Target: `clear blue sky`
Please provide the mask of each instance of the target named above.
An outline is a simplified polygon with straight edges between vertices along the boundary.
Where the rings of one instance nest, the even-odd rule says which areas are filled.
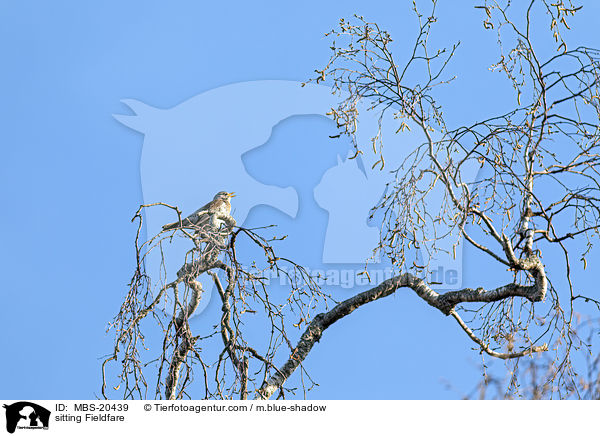
[[[101,356],[111,351],[112,335],[105,335],[105,326],[119,309],[134,267],[133,242],[136,227],[129,221],[143,199],[140,178],[140,158],[144,136],[118,123],[111,114],[128,112],[119,100],[132,97],[158,108],[170,108],[207,90],[238,82],[269,79],[306,80],[328,60],[329,44],[322,36],[342,18],[357,13],[389,30],[398,45],[404,40],[411,42],[416,28],[409,1],[282,2],[112,1],[95,2],[57,1],[4,1],[0,1],[0,112],[0,190],[2,202],[0,249],[1,293],[0,320],[4,331],[0,338],[4,356],[0,365],[0,398],[89,399],[99,395]],[[446,378],[464,393],[478,381],[480,357],[458,326],[408,292],[399,292],[396,296],[368,305],[327,331],[306,363],[320,387],[311,393],[312,398],[448,399],[460,397],[441,382]],[[442,96],[450,123],[466,123],[503,109],[514,101],[486,68],[498,58],[493,33],[484,33],[480,12],[472,8],[477,3],[441,1],[432,45],[461,39],[462,44],[450,68],[459,78]],[[291,242],[299,258],[311,258],[322,237],[324,213],[311,196],[317,169],[303,178],[290,172],[287,182],[300,194],[300,212],[295,221],[265,207],[254,209],[249,219],[254,225],[276,219],[289,231],[307,232],[305,243]],[[315,152],[326,145],[333,126],[317,116],[283,122],[266,146],[274,149],[309,144]],[[574,40],[600,48],[597,21],[600,5],[589,0],[572,25]],[[483,265],[471,253],[465,252],[464,283],[476,287]],[[257,161],[250,154],[245,161],[249,173],[262,181],[275,183],[278,176],[256,172]],[[325,168],[335,165],[335,151],[322,153]],[[582,279],[580,286],[591,289],[591,279]],[[490,271],[487,283],[496,284]],[[351,296],[351,289],[336,295]],[[207,201],[215,193],[201,195]]]

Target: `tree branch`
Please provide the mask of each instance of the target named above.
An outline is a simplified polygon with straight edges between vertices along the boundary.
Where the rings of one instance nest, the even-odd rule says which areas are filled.
[[[365,304],[391,295],[400,288],[406,287],[411,289],[429,304],[439,310],[446,315],[453,315],[471,339],[480,345],[483,351],[496,357],[507,358],[520,357],[523,353],[506,354],[498,353],[492,350],[471,331],[454,312],[454,307],[458,304],[465,302],[492,302],[511,297],[523,297],[533,302],[544,300],[546,289],[546,281],[543,268],[534,275],[536,283],[531,286],[524,286],[513,283],[491,290],[487,291],[482,288],[474,289],[467,288],[442,294],[437,293],[428,286],[424,280],[409,273],[391,278],[371,289],[358,294],[340,303],[328,312],[319,314],[310,322],[290,357],[280,369],[266,381],[256,394],[256,399],[268,399],[291,375],[303,361],[327,328]],[[537,351],[542,351],[542,347],[532,347],[525,354]]]

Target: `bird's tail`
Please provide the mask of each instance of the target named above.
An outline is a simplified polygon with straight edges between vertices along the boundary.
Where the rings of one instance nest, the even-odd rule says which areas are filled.
[[[170,223],[162,226],[162,229],[165,230],[169,230],[177,228],[179,224],[179,222],[173,222],[175,223]]]

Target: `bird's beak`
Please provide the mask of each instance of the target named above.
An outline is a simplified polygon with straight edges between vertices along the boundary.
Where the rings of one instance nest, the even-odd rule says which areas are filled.
[[[235,192],[232,192],[228,194],[230,198],[235,196]]]

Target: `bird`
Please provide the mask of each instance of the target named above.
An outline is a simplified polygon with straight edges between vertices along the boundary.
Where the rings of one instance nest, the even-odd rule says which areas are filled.
[[[210,222],[212,214],[229,214],[231,210],[230,198],[234,197],[236,193],[232,192],[220,191],[214,196],[213,200],[206,204],[184,219],[176,222],[163,225],[163,230],[168,230],[180,228],[198,228]]]

